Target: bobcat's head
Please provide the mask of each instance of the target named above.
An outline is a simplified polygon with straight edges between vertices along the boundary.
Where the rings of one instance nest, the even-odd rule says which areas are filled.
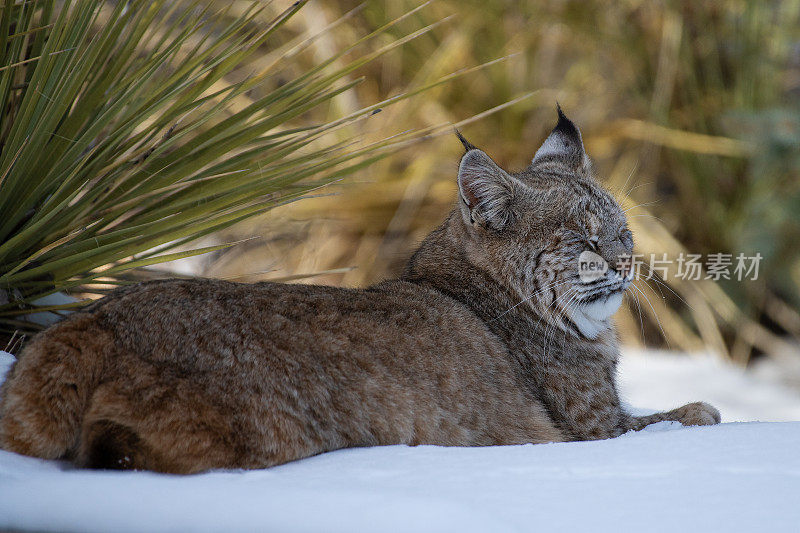
[[[489,273],[519,297],[519,305],[527,305],[551,325],[578,336],[593,339],[610,326],[609,319],[621,304],[623,292],[630,286],[633,272],[630,261],[633,239],[623,211],[615,200],[593,177],[590,163],[585,153],[579,130],[558,107],[558,124],[536,153],[528,167],[518,172],[508,172],[499,167],[488,155],[458,135],[466,149],[459,166],[458,177],[461,220],[450,223],[463,223],[465,238],[464,249],[471,262]]]

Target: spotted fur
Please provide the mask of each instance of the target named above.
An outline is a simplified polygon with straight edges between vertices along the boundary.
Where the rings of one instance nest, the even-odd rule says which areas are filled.
[[[615,386],[618,341],[610,318],[630,281],[620,259],[631,252],[633,242],[618,204],[592,179],[578,130],[559,110],[559,123],[527,170],[507,173],[462,137],[466,152],[458,169],[459,206],[420,246],[401,277],[363,290],[266,283],[247,285],[214,280],[159,281],[122,288],[38,335],[24,350],[0,391],[0,447],[34,457],[71,459],[79,466],[189,473],[214,468],[261,468],[344,447],[396,444],[479,445],[535,443],[612,437],[659,420],[678,420],[686,424],[718,423],[717,410],[700,402],[648,417],[632,417],[622,410]],[[591,247],[611,265],[603,278],[584,284],[577,274],[577,256]]]

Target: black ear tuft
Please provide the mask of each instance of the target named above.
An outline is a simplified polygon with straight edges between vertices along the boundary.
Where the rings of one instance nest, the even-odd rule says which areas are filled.
[[[577,145],[582,145],[582,140],[578,129],[575,125],[564,113],[559,103],[557,103],[558,122],[552,131],[554,132],[558,132],[570,139]]]
[[[461,133],[458,129],[454,129],[455,133],[458,138],[464,147],[465,151],[465,152],[469,152],[470,150],[477,149],[477,147],[475,146],[466,139]]]
[[[581,169],[586,172],[589,167],[589,161],[585,153],[580,132],[573,122],[567,118],[559,104],[557,103],[558,122],[542,145],[537,151],[533,159],[532,164],[548,161],[555,162],[577,170]]]

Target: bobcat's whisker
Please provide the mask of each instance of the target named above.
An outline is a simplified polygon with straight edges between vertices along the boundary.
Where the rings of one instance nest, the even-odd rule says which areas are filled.
[[[653,184],[655,182],[651,181],[641,183],[631,187],[631,189],[626,193],[625,197],[626,199],[630,199],[630,194],[635,190],[641,187]]]
[[[671,292],[675,296],[685,305],[691,310],[694,311],[694,308],[683,298],[665,282],[655,277],[651,277],[650,279]],[[663,298],[663,292],[662,295]]]
[[[576,296],[575,289],[571,287],[565,293],[554,299],[553,306],[557,307],[561,312],[557,318],[562,323],[563,329],[568,327],[563,317],[568,314],[563,306],[558,305],[558,300],[564,298],[569,297],[569,304]],[[545,335],[545,341],[544,345],[545,351],[545,357],[548,351],[550,342],[549,341],[555,334],[558,328],[555,322],[553,322],[546,328]]]
[[[632,285],[645,299],[652,311],[660,330],[663,337],[669,348],[669,341],[667,336],[663,328],[660,320],[654,308],[647,295],[638,287],[634,284]]]
[[[536,296],[541,294],[550,289],[572,282],[572,280],[566,280],[556,283],[554,282],[541,288],[522,300],[515,304],[493,319],[493,320],[497,320],[501,318],[522,304],[529,301]]]
[[[629,219],[628,220],[639,217],[647,217],[652,218],[661,222],[666,225],[666,222],[661,218],[652,214],[648,213],[642,213],[640,214],[633,215],[626,217]]]
[[[633,189],[625,191],[626,186],[627,186],[634,174],[638,168],[640,163],[640,159],[637,159],[634,164],[631,168],[631,170],[628,175],[625,182],[620,190],[623,199],[628,199],[630,194]]]
[[[634,205],[628,208],[623,210],[623,213],[627,213],[631,210],[636,209],[634,208],[644,207],[657,204],[658,203],[657,199],[656,201],[647,202]]]
[[[626,293],[630,298],[631,296],[636,304],[640,323],[640,336],[643,343],[645,342],[643,320],[641,306],[638,297],[635,292],[630,291],[626,291]]]

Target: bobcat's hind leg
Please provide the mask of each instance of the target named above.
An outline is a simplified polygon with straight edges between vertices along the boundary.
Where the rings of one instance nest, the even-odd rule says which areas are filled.
[[[21,454],[48,459],[72,457],[78,444],[82,422],[90,399],[103,374],[106,363],[115,353],[112,337],[90,313],[76,313],[38,335],[28,344],[12,367],[0,389],[0,448]]]
[[[237,410],[221,401],[209,402],[204,385],[139,362],[128,362],[131,366],[126,371],[126,375],[135,375],[137,380],[123,379],[106,382],[98,387],[85,417],[76,464],[80,466],[103,469],[141,469],[167,473],[188,474],[215,468],[250,468],[264,465],[252,453],[253,446],[250,441],[258,437],[250,427],[237,423]]]

